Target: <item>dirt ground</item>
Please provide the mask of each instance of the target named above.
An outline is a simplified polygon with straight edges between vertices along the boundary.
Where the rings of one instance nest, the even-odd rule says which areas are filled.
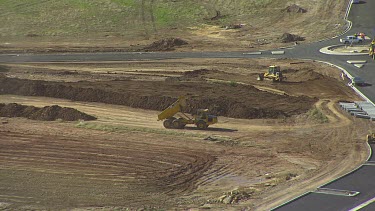
[[[261,60],[241,59],[205,59],[197,60],[185,59],[181,60],[111,63],[88,63],[10,64],[1,66],[0,103],[12,103],[40,107],[55,105],[72,108],[96,117],[98,120],[69,122],[61,121],[46,122],[19,118],[1,118],[0,125],[0,169],[2,177],[0,181],[0,208],[18,210],[41,209],[106,210],[116,209],[173,210],[198,210],[202,209],[223,210],[267,210],[287,200],[291,199],[355,168],[366,160],[368,153],[365,142],[365,134],[374,127],[370,121],[355,118],[341,111],[337,105],[338,100],[361,100],[340,78],[340,72],[332,67],[314,62],[265,59]],[[188,126],[183,130],[163,128],[162,123],[157,121],[157,114],[181,94],[188,95],[189,112],[199,108],[209,108],[213,114],[219,115],[219,123],[211,126],[206,130],[198,130],[193,126]],[[283,84],[256,80],[257,74],[266,70],[270,64],[281,65],[287,79]]]
[[[62,25],[55,26],[54,22],[46,24],[51,19],[62,14],[57,14],[44,20],[33,20],[40,16],[38,12],[31,20],[36,21],[30,30],[36,32],[32,33],[23,32],[21,29],[30,27],[28,20],[23,20],[19,13],[31,13],[22,7],[28,8],[26,3],[20,6],[16,12],[17,16],[11,16],[12,20],[3,19],[10,25],[2,33],[2,40],[0,44],[0,53],[28,53],[41,52],[45,53],[68,52],[101,52],[146,51],[158,51],[158,49],[148,49],[154,43],[170,37],[183,39],[188,44],[167,50],[186,51],[252,51],[266,49],[273,49],[292,45],[293,43],[282,43],[281,38],[284,33],[289,33],[300,36],[306,40],[300,43],[307,43],[329,38],[339,34],[347,28],[347,23],[343,20],[348,2],[347,0],[322,0],[312,1],[308,0],[288,1],[268,1],[267,6],[244,12],[243,4],[239,2],[231,3],[220,1],[208,1],[196,3],[204,7],[205,4],[212,4],[218,7],[207,15],[202,14],[198,21],[194,23],[179,23],[175,26],[155,26],[154,24],[134,21],[136,28],[131,26],[132,20],[126,24],[130,29],[121,24],[111,28],[103,21],[90,25],[89,31],[85,30],[87,24],[78,27],[76,32],[70,32],[66,27],[70,25],[76,25],[81,19]],[[223,17],[213,20],[209,20],[218,9],[222,11]],[[79,10],[61,11],[62,13],[69,12],[69,16],[80,16]],[[58,32],[43,34],[46,28],[55,28]],[[235,25],[242,26],[238,28],[229,27]],[[118,11],[105,11],[116,13]],[[306,11],[301,13],[300,9]]]

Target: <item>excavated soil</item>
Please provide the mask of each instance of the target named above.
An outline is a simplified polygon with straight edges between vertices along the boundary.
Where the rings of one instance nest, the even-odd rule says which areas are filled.
[[[282,43],[285,43],[298,41],[302,41],[306,40],[302,37],[301,36],[288,33],[285,33],[279,38]]]
[[[295,4],[293,4],[286,7],[286,8],[282,10],[283,12],[292,13],[306,13],[307,11],[307,10]]]
[[[280,95],[262,91],[252,86],[247,85],[224,83],[210,83],[179,81],[172,82],[156,81],[142,81],[122,80],[99,82],[85,82],[65,83],[9,78],[2,76],[0,79],[0,94],[10,94],[30,96],[41,96],[68,99],[78,101],[98,102],[129,106],[135,108],[158,110],[163,110],[176,100],[178,96],[183,95],[188,97],[188,105],[184,112],[195,113],[198,108],[207,108],[215,115],[246,119],[265,118],[281,118],[306,113],[318,99],[305,96],[298,96]],[[201,70],[184,74],[189,77],[201,74]]]
[[[166,38],[154,42],[151,44],[143,48],[144,51],[168,51],[176,49],[174,48],[176,47],[189,44],[188,43],[188,42],[179,38]]]
[[[88,115],[77,110],[72,108],[61,107],[57,105],[50,106],[46,106],[42,108],[38,108],[33,106],[28,106],[20,105],[15,103],[5,104],[0,103],[0,117],[24,117],[29,119],[47,121],[53,121],[59,119],[66,121],[89,120],[95,120],[96,118],[90,115]]]

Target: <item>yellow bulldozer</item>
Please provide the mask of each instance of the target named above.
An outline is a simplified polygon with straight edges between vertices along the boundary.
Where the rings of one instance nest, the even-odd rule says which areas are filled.
[[[258,76],[257,80],[262,81],[265,79],[268,79],[273,81],[274,82],[282,82],[287,77],[283,76],[280,66],[271,65],[273,66],[269,66],[269,67],[268,71],[264,73],[260,73]]]
[[[217,116],[209,114],[207,109],[198,109],[196,114],[192,118],[182,112],[183,109],[186,105],[186,99],[184,96],[180,96],[176,101],[158,115],[158,121],[164,120],[163,125],[166,128],[182,129],[188,124],[195,124],[198,129],[206,129],[210,125],[214,124],[218,122]]]

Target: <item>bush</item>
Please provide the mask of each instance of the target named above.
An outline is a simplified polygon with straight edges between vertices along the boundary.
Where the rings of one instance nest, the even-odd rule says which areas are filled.
[[[320,123],[327,123],[329,121],[326,115],[320,111],[317,107],[315,107],[309,111],[308,114],[309,119],[311,119]]]

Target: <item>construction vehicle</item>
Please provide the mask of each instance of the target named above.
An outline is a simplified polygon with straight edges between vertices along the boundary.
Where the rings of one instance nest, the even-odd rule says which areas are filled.
[[[366,138],[366,139],[369,144],[374,143],[375,143],[375,133],[370,133],[372,134],[368,134]]]
[[[194,124],[200,129],[206,129],[210,125],[214,124],[218,122],[217,116],[212,115],[208,113],[208,109],[198,109],[196,113],[192,118],[182,112],[183,109],[186,105],[186,99],[184,96],[180,96],[177,100],[162,112],[158,116],[158,121],[164,120],[163,125],[166,128],[182,129],[188,124]],[[175,117],[176,114],[179,117]]]
[[[273,81],[274,82],[282,82],[282,81],[287,78],[285,76],[284,77],[280,68],[280,66],[275,66],[274,64],[273,66],[269,66],[268,72],[263,73],[259,74],[257,80],[262,81],[265,79],[269,79]]]
[[[369,50],[369,56],[373,59],[375,60],[375,38],[374,38],[370,45]]]

